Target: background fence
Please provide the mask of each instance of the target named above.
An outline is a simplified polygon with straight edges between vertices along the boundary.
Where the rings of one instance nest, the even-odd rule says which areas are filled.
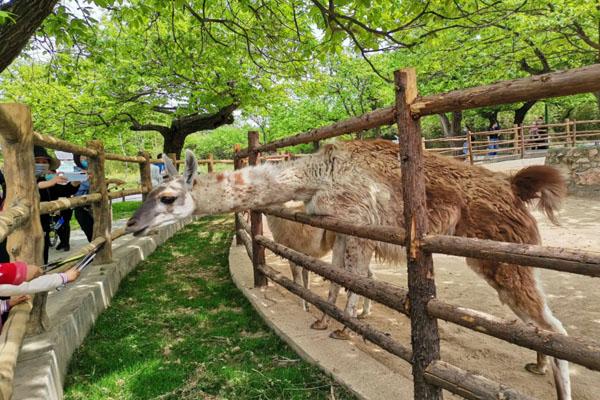
[[[432,253],[441,253],[550,269],[596,277],[600,277],[600,253],[441,235],[428,235],[425,194],[425,178],[421,167],[423,147],[419,123],[420,116],[486,106],[594,91],[600,89],[600,64],[583,68],[424,97],[417,96],[415,71],[411,69],[395,72],[396,105],[259,146],[257,132],[248,132],[248,148],[236,152],[234,168],[240,168],[246,156],[250,165],[257,165],[258,153],[396,123],[399,131],[404,207],[405,217],[394,227],[354,225],[350,222],[328,217],[317,217],[280,208],[252,210],[249,226],[241,214],[236,214],[236,240],[245,247],[253,263],[255,286],[264,286],[269,278],[385,350],[412,364],[414,382],[414,399],[440,399],[442,388],[469,399],[527,399],[531,398],[506,386],[442,361],[440,355],[437,318],[555,357],[577,363],[600,372],[600,344],[588,338],[579,338],[542,330],[520,322],[504,320],[482,312],[445,303],[435,298],[435,288]],[[408,290],[352,274],[273,242],[262,234],[262,217],[263,213],[349,235],[406,246],[408,260]],[[383,332],[351,316],[285,277],[265,264],[265,248],[358,294],[379,302],[410,317],[412,349],[395,341]],[[538,145],[523,138],[524,126],[512,132],[519,140],[512,139],[512,151]],[[576,123],[567,122],[561,135],[564,144],[575,144],[577,139]],[[471,155],[481,144],[473,137],[486,136],[486,132],[470,135]],[[451,151],[461,151],[463,146],[452,146]],[[598,133],[588,132],[585,137],[592,137]],[[550,132],[544,140],[550,141]],[[402,226],[412,228],[407,231]]]
[[[546,154],[549,148],[582,146],[600,143],[600,120],[584,120],[580,121],[568,119],[561,123],[525,125],[516,125],[512,128],[488,131],[474,132],[469,132],[465,135],[441,138],[423,139],[423,145],[427,150],[444,155],[466,160],[472,164],[506,160],[515,158],[542,157]]]

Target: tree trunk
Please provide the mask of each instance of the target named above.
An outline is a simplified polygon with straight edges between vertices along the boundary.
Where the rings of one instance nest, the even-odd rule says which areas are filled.
[[[163,152],[165,154],[170,154],[174,153],[179,160],[182,153],[187,135],[179,133],[171,129],[169,131],[162,133],[164,139]]]
[[[516,125],[521,125],[523,122],[526,116],[528,111],[534,106],[537,101],[535,100],[531,100],[533,101],[528,101],[524,103],[521,107],[515,110],[514,119],[513,123]]]
[[[36,31],[42,23],[45,18],[51,13],[58,0],[16,0],[0,6],[0,10],[9,12],[14,21],[7,21],[0,25],[0,72],[7,68],[27,44],[30,38]]]
[[[171,127],[167,126],[154,124],[140,124],[131,114],[126,114],[130,119],[132,123],[130,127],[131,131],[157,131],[164,137],[163,153],[168,154],[174,153],[179,157],[183,149],[186,137],[193,133],[208,130],[213,130],[223,125],[234,123],[233,113],[239,105],[238,101],[234,101],[229,105],[212,114],[204,114],[194,113],[187,115],[174,118],[171,122]]]
[[[452,113],[452,123],[450,136],[458,136],[461,134],[462,116],[462,112],[460,111],[455,111],[453,112]]]

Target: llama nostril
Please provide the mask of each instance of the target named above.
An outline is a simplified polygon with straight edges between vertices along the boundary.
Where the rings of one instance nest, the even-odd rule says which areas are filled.
[[[130,219],[128,220],[126,225],[129,227],[130,227],[136,224],[138,222],[134,219]]]

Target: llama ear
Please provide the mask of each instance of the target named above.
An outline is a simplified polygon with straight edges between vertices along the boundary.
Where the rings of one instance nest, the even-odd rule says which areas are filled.
[[[179,173],[173,162],[167,155],[163,153],[162,155],[162,159],[165,165],[165,168],[167,172],[170,177],[175,177],[179,176]]]
[[[185,184],[192,185],[194,178],[197,174],[198,166],[196,158],[193,152],[190,149],[186,150],[186,155],[184,176]]]

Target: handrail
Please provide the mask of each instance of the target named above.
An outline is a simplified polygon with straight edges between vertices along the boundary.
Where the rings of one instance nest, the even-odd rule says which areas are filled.
[[[51,136],[45,135],[38,132],[34,132],[33,135],[34,143],[37,145],[52,149],[69,152],[76,154],[84,155],[88,157],[97,157],[98,153],[96,150],[89,148],[76,145],[61,139],[55,138]]]

